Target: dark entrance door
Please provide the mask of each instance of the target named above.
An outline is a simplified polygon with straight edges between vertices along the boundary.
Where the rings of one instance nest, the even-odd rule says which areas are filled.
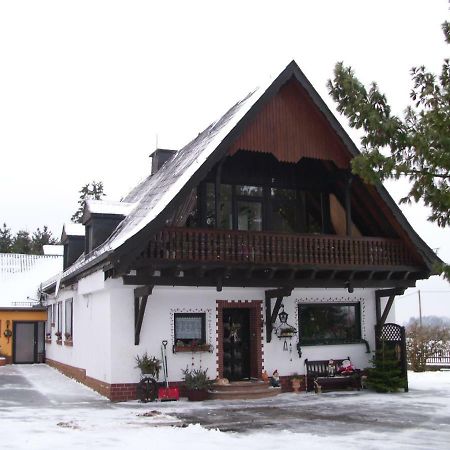
[[[22,363],[33,363],[44,362],[45,357],[44,342],[44,322],[14,322],[13,331],[13,363],[19,364]]]
[[[227,308],[223,310],[223,376],[231,381],[235,381],[250,378],[250,313],[249,309],[241,308]]]

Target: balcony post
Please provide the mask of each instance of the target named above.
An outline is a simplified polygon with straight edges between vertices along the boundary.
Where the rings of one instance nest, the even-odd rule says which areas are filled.
[[[346,236],[351,237],[352,231],[352,225],[351,198],[351,188],[353,177],[352,178],[351,174],[347,180],[345,192],[345,198],[346,220]]]
[[[217,168],[216,172],[215,185],[215,229],[219,228],[220,204],[221,198],[221,189],[220,191],[221,177],[222,167],[224,162],[223,158],[218,165]]]

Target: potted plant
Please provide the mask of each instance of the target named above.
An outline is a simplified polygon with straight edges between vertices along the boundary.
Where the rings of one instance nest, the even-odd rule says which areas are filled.
[[[299,393],[303,383],[303,377],[302,377],[296,373],[294,373],[290,378],[292,388],[295,393]]]
[[[187,396],[190,401],[200,401],[208,399],[208,389],[211,385],[213,381],[208,378],[207,369],[190,369],[186,368],[185,370],[182,370],[184,377],[184,384],[185,382]]]
[[[137,364],[136,367],[140,369],[142,375],[154,378],[157,380],[159,378],[159,374],[161,369],[161,361],[154,356],[148,356],[147,351],[141,356],[137,355],[135,359]]]

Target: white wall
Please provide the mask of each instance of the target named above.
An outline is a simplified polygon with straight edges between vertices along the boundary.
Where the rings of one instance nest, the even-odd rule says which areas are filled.
[[[218,292],[213,288],[156,287],[148,300],[140,336],[140,346],[134,346],[134,305],[133,288],[121,286],[119,280],[112,280],[109,286],[113,289],[111,297],[112,329],[121,331],[112,332],[113,363],[112,371],[114,383],[135,381],[139,379],[139,370],[135,368],[135,355],[145,353],[160,357],[162,340],[168,340],[167,352],[169,375],[170,381],[178,381],[182,379],[181,370],[189,366],[208,368],[208,372],[212,378],[217,377],[215,349],[212,353],[172,353],[173,337],[173,325],[172,320],[174,312],[207,312],[206,336],[208,342],[215,347],[216,337],[216,319],[215,314],[216,300],[243,301],[264,300],[264,289],[240,289],[224,288],[222,292]],[[367,354],[365,344],[311,346],[302,348],[303,356],[299,358],[296,347],[297,337],[292,339],[292,352],[283,351],[283,340],[273,335],[271,343],[265,343],[265,333],[263,339],[265,368],[270,375],[276,368],[281,375],[289,375],[295,372],[304,373],[304,359],[343,359],[350,356],[355,365],[360,368],[367,367],[373,354]],[[298,327],[297,307],[299,302],[361,302],[362,338],[368,340],[372,351],[374,348],[374,338],[375,312],[374,291],[360,289],[351,294],[344,290],[296,289],[289,298],[283,300],[291,325]],[[266,313],[262,311],[264,319]]]
[[[97,272],[82,279],[72,288],[67,288],[60,290],[56,299],[49,299],[48,305],[61,301],[64,303],[65,299],[73,298],[73,346],[57,345],[55,336],[56,326],[53,332],[52,343],[46,345],[46,356],[50,359],[75,367],[85,369],[88,376],[111,383],[111,333],[110,292],[104,289],[104,282],[98,283],[103,276],[103,272]],[[63,313],[63,341],[65,319]]]
[[[181,381],[183,369],[193,366],[207,368],[211,378],[217,377],[216,344],[216,300],[241,301],[261,300],[264,309],[264,289],[242,288],[224,288],[221,293],[212,288],[155,287],[149,297],[142,326],[139,346],[134,345],[134,286],[124,286],[119,278],[103,281],[103,272],[98,272],[78,282],[78,291],[65,290],[60,292],[58,300],[74,297],[74,336],[73,347],[57,346],[54,342],[47,347],[47,357],[77,367],[85,368],[89,376],[111,383],[130,383],[139,381],[139,371],[136,367],[135,357],[145,352],[160,358],[162,340],[168,340],[167,355],[170,381]],[[374,289],[356,289],[351,295],[344,289],[295,289],[290,297],[282,301],[289,316],[288,323],[298,328],[298,304],[304,302],[361,302],[361,324],[362,338],[368,340],[372,353],[367,355],[365,344],[309,346],[302,347],[302,357],[297,356],[297,337],[292,338],[292,352],[283,350],[283,340],[273,334],[271,343],[266,343],[264,325],[262,338],[264,367],[270,375],[277,368],[281,376],[296,373],[304,374],[304,359],[351,358],[357,368],[368,367],[374,349],[375,301]],[[207,344],[213,344],[214,352],[190,353],[173,353],[173,316],[174,312],[205,312],[207,316],[206,331]],[[265,310],[261,313],[265,320]]]

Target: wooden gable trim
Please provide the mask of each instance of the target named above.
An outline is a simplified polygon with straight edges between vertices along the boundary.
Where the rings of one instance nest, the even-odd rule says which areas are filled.
[[[230,148],[229,154],[233,156],[239,149],[272,154],[280,161],[295,163],[304,157],[309,158],[333,161],[339,168],[349,168],[351,156],[342,141],[337,135],[324,116],[313,102],[304,89],[293,77],[271,98],[267,102]]]

